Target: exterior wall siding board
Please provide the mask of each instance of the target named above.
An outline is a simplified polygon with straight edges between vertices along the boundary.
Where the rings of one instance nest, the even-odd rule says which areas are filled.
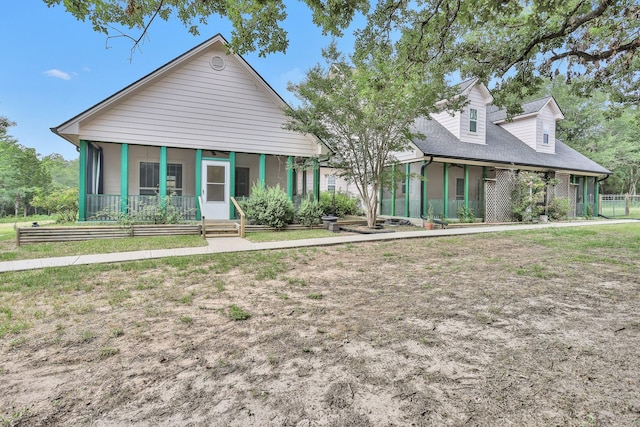
[[[461,141],[471,143],[482,144],[486,144],[486,104],[481,92],[476,86],[470,92],[468,96],[468,104],[460,115],[460,125],[461,133],[460,137]],[[473,108],[477,110],[477,125],[476,132],[471,132],[469,129],[469,108]]]
[[[448,111],[444,111],[436,114],[431,114],[431,117],[438,122],[443,126],[456,137],[460,139],[460,123],[461,119],[460,116],[460,112],[456,112],[453,116]]]
[[[538,122],[536,140],[536,150],[544,153],[555,154],[555,126],[556,122],[551,108],[548,104],[539,112],[537,122]],[[548,144],[543,144],[543,132],[545,128],[549,133],[549,140]]]
[[[537,122],[535,117],[532,117],[524,119],[518,120],[511,122],[505,122],[500,124],[500,126],[525,143],[533,149],[536,149],[536,130]]]
[[[312,138],[281,129],[286,120],[279,100],[262,89],[262,85],[247,74],[245,68],[232,57],[226,57],[221,50],[211,49],[161,77],[143,90],[129,94],[94,119],[82,123],[80,131],[83,138],[97,141],[114,142],[125,141],[131,144],[146,145],[163,145],[181,148],[197,148],[286,155],[311,156],[318,154],[319,146]],[[214,71],[209,65],[209,59],[214,55],[225,56],[226,66],[223,71]]]

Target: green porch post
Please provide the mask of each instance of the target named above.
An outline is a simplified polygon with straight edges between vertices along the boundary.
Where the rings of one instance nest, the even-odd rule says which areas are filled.
[[[469,170],[468,165],[464,164],[464,206],[467,212],[468,212],[469,208]]]
[[[202,220],[202,215],[200,203],[198,202],[198,198],[201,197],[202,193],[202,149],[197,149],[195,157],[195,186],[196,208],[196,220]]]
[[[448,183],[449,179],[449,174],[448,170],[449,164],[445,162],[443,165],[443,220],[448,218],[449,213],[448,210],[448,197],[449,187]]]
[[[264,154],[260,154],[259,161],[259,184],[263,187],[267,186],[266,185],[266,155]]]
[[[165,198],[167,194],[167,147],[163,145],[160,149],[159,179],[159,190],[160,204],[165,208]]]
[[[287,193],[289,200],[293,201],[293,184],[294,178],[293,157],[289,156],[287,160]]]
[[[318,202],[320,199],[320,170],[319,163],[318,159],[314,159],[314,166],[313,185],[313,189],[314,197]]]
[[[391,198],[391,211],[390,215],[395,217],[396,211],[396,183],[395,179],[396,173],[396,166],[394,163],[392,166],[392,177]]]
[[[594,198],[595,196],[594,202],[595,200],[595,208],[596,208],[594,213],[596,217],[597,218],[600,213],[599,198],[599,186],[598,177],[594,177],[594,181],[595,193]]]
[[[230,178],[229,189],[230,197],[235,197],[235,192],[236,170],[236,152],[230,152],[229,155],[230,166],[229,164],[230,172]],[[229,218],[231,219],[235,218],[235,205],[232,203],[230,203],[229,210],[230,210],[229,214]]]
[[[121,146],[120,185],[120,196],[121,200],[120,209],[121,213],[128,213],[128,190],[129,186],[128,167],[128,144],[124,143]]]
[[[583,175],[582,179],[583,185],[583,216],[585,217],[587,216],[588,196],[588,187],[587,177]]]
[[[422,205],[422,215],[426,215],[428,212],[427,181],[427,170],[426,161],[424,160],[422,161],[423,177],[422,175],[423,183],[423,187],[422,185],[423,190]]]
[[[410,201],[409,195],[410,173],[410,164],[406,162],[405,171],[405,217],[410,217]]]
[[[79,215],[78,221],[86,221],[86,209],[87,187],[87,160],[88,144],[86,140],[79,140],[79,199],[78,201]]]

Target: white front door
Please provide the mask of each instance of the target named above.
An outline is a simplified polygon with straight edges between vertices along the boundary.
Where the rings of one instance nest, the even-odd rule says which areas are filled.
[[[202,215],[207,219],[229,219],[230,211],[230,166],[229,162],[222,161],[204,160],[202,166],[202,198],[203,202],[202,211]]]

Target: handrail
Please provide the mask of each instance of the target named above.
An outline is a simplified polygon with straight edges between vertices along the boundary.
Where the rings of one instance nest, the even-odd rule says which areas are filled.
[[[202,197],[200,194],[197,198],[197,201],[198,205],[201,215],[201,219],[202,225],[201,230],[203,238],[206,238],[206,226],[205,217],[203,214],[203,204]]]
[[[240,236],[241,238],[245,238],[245,214],[236,200],[235,197],[230,198],[240,216],[241,223],[240,226]]]

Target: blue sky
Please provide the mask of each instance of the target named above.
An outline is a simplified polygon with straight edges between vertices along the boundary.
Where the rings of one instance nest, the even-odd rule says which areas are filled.
[[[60,6],[49,8],[41,0],[21,0],[4,3],[0,20],[0,36],[3,60],[0,69],[0,114],[18,123],[8,131],[22,146],[33,147],[42,155],[58,153],[69,159],[77,158],[75,147],[49,130],[99,102],[219,32],[227,39],[231,39],[231,26],[226,20],[215,17],[211,18],[208,26],[200,28],[200,36],[192,36],[178,20],[154,22],[144,43],[131,57],[131,41],[122,38],[107,40],[106,35],[92,31],[91,23],[78,21]],[[256,53],[243,56],[286,101],[293,102],[293,96],[285,90],[288,81],[300,81],[308,69],[322,60],[321,49],[329,44],[331,38],[322,36],[321,31],[312,23],[309,11],[298,2],[291,2],[288,11],[289,16],[284,25],[289,34],[290,44],[286,54],[273,54],[261,59]],[[352,48],[352,30],[348,30],[338,46],[345,52]]]

